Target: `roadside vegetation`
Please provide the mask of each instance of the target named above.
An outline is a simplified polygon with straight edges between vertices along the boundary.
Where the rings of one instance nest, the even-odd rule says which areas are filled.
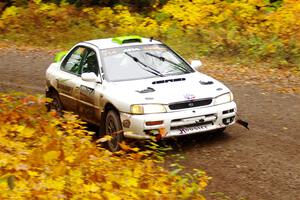
[[[296,0],[143,0],[139,1],[97,0],[5,0],[0,2],[0,46],[2,41],[10,43],[55,49],[67,49],[79,41],[100,38],[132,34],[156,38],[167,43],[187,58],[202,58],[213,65],[218,66],[212,73],[222,80],[231,71],[231,78],[237,80],[244,84],[246,75],[251,81],[247,84],[257,84],[259,80],[269,80],[268,87],[273,87],[281,81],[285,84],[284,88],[278,87],[277,90],[291,93],[300,92],[299,81],[290,72],[300,71],[300,2]],[[0,199],[28,199],[32,197],[50,199],[153,199],[205,199],[203,193],[210,179],[203,171],[195,170],[195,174],[183,174],[181,167],[176,164],[167,169],[163,167],[165,161],[154,145],[148,150],[140,150],[123,144],[123,151],[114,154],[100,147],[97,143],[92,141],[92,134],[84,128],[83,123],[74,115],[67,113],[63,119],[53,112],[47,113],[44,106],[46,100],[42,97],[19,94],[0,94],[0,190]],[[263,63],[267,66],[285,68],[284,71],[270,68],[253,71],[250,67],[256,67],[258,63]],[[226,65],[219,66],[213,61],[226,60]],[[227,63],[241,63],[248,67],[237,67]]]
[[[2,12],[0,19],[0,38],[22,44],[63,49],[68,48],[79,41],[98,38],[132,34],[157,38],[172,46],[185,56],[189,58],[194,58],[206,56],[214,56],[226,58],[253,65],[257,62],[269,63],[271,66],[295,68],[299,70],[300,66],[300,2],[296,0],[179,0],[157,0],[127,1],[107,0],[103,1],[95,0],[35,0],[31,1],[23,0],[6,0],[0,4]]]
[[[91,133],[84,129],[82,122],[74,115],[67,113],[63,119],[54,112],[47,113],[44,105],[46,100],[38,96],[30,96],[22,94],[0,94],[0,190],[1,188],[0,199],[53,199],[107,199],[111,200],[128,199],[205,199],[202,194],[210,178],[202,171],[196,170],[194,174],[187,174],[179,173],[182,168],[174,163],[168,170],[162,166],[164,162],[160,151],[154,146],[142,151],[137,148],[132,148],[123,143],[123,151],[114,154],[98,146],[91,139]]]

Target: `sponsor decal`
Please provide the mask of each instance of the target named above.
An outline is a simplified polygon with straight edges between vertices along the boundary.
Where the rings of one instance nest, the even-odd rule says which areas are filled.
[[[80,92],[81,94],[90,95],[94,94],[95,90],[92,88],[82,85],[80,87]]]
[[[184,95],[184,98],[188,100],[192,100],[196,98],[196,96],[192,94],[187,93],[187,94]]]
[[[179,129],[180,133],[178,134],[187,134],[191,132],[204,130],[208,128],[207,127],[206,125],[202,125],[202,126],[186,127],[184,127]]]
[[[139,51],[142,49],[138,48],[126,48],[128,49],[124,49],[123,52],[130,52]]]
[[[154,98],[152,97],[145,97],[145,100],[154,100]]]
[[[94,104],[95,100],[94,98],[95,90],[92,88],[82,85],[80,87],[80,98],[81,100],[86,102],[89,103]]]

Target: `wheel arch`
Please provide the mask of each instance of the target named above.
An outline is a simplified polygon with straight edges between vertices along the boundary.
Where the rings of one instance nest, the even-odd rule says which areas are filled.
[[[120,115],[120,113],[118,109],[113,104],[109,102],[108,101],[105,105],[101,115],[100,130],[101,134],[104,134],[105,130],[105,121],[107,113],[111,110],[115,110],[113,111],[117,112],[118,115]]]
[[[46,93],[46,97],[50,97],[51,94],[56,93],[58,94],[58,91],[52,86],[51,86],[47,88]]]
[[[104,112],[108,112],[109,110],[113,110],[117,112],[119,115],[119,110],[116,108],[117,107],[112,104],[113,103],[107,102],[104,107]]]
[[[105,105],[101,115],[101,124],[102,126],[105,122],[105,118],[107,114],[110,110],[114,110],[115,111],[119,114],[120,114],[118,109],[113,104],[109,102],[108,101]]]
[[[60,99],[58,91],[52,86],[51,86],[47,88],[46,93],[46,98],[53,99],[50,101],[46,101],[46,107],[48,111],[50,111],[52,107],[54,100],[55,99],[57,99],[57,101],[60,106],[61,110],[57,112],[60,112],[59,115],[62,115],[63,105]]]

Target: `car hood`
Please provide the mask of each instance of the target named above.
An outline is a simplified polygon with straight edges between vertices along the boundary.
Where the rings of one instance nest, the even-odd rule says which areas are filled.
[[[119,96],[121,101],[125,101],[130,104],[142,104],[153,103],[166,104],[190,100],[198,99],[213,98],[222,94],[226,93],[230,91],[227,87],[220,82],[204,74],[197,72],[192,73],[178,76],[160,77],[148,79],[130,81],[114,82],[106,82],[105,86],[105,90],[113,96]]]

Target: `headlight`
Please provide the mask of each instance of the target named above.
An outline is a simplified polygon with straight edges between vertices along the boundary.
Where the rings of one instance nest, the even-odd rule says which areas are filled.
[[[219,96],[215,98],[215,105],[217,105],[231,102],[232,100],[233,102],[233,94],[230,92]]]
[[[130,109],[132,114],[144,114],[157,113],[161,113],[166,112],[166,108],[163,105],[159,104],[147,104],[141,105],[135,104],[137,105],[131,105],[131,108]]]

